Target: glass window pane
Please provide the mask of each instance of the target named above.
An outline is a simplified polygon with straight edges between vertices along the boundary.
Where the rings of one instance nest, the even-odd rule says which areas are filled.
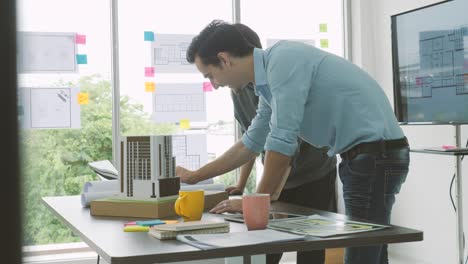
[[[78,1],[30,0],[18,0],[17,5],[18,28],[19,92],[18,107],[19,111],[21,156],[23,181],[24,217],[24,245],[34,245],[80,241],[77,237],[46,209],[41,200],[42,196],[80,195],[84,182],[95,179],[95,174],[88,168],[87,163],[96,160],[112,160],[111,128],[112,112],[110,75],[111,69],[109,1],[82,0]]]
[[[307,40],[315,46],[338,55],[343,56],[344,52],[343,27],[342,0],[318,0],[304,1],[300,0],[278,1],[257,0],[255,1],[241,1],[241,18],[242,22],[250,27],[258,33],[265,49],[268,43],[272,43],[276,40],[282,39],[297,40]],[[259,10],[266,10],[260,13]]]
[[[264,49],[269,47],[280,40],[292,40],[301,41],[335,54],[339,56],[344,56],[343,19],[343,11],[342,0],[316,0],[304,1],[300,0],[280,1],[257,0],[255,1],[241,1],[241,18],[242,22],[254,30],[259,36]],[[260,159],[257,159],[256,166],[258,175],[262,175],[263,168]],[[260,176],[256,178],[257,184],[260,180]]]
[[[119,5],[119,43],[121,111],[121,135],[126,136],[160,134],[185,135],[190,134],[199,134],[206,135],[206,148],[197,162],[187,163],[188,159],[176,158],[176,164],[194,169],[219,156],[234,143],[234,130],[233,125],[234,117],[229,88],[224,88],[214,91],[204,91],[203,83],[208,81],[198,71],[194,65],[188,65],[185,54],[192,38],[214,19],[231,21],[232,11],[232,4],[230,0],[174,1],[142,1],[120,0]],[[128,115],[122,113],[130,101],[140,106]],[[234,171],[227,175],[234,182]]]

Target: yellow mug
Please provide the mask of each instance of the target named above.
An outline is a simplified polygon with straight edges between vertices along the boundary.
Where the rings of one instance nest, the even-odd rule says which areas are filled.
[[[191,191],[179,191],[179,196],[175,203],[175,211],[178,215],[183,217],[184,222],[192,221],[196,221],[201,220],[204,209],[204,190],[193,190]]]

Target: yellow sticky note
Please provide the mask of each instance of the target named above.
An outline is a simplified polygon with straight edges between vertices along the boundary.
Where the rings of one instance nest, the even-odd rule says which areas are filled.
[[[88,104],[89,102],[89,94],[87,93],[78,93],[78,103],[79,105]]]
[[[148,232],[149,230],[149,226],[144,226],[132,225],[128,225],[130,226],[125,226],[124,228],[124,232]]]
[[[325,23],[321,24],[319,24],[319,32],[327,32],[327,24]]]
[[[153,82],[145,82],[145,91],[148,92],[154,92],[155,90],[155,83]]]
[[[181,120],[180,121],[180,128],[183,129],[190,129],[190,121],[187,119],[183,119]]]
[[[164,224],[175,224],[180,222],[177,220],[163,220],[162,221],[166,223]]]
[[[329,47],[329,43],[328,39],[320,39],[320,47],[323,48],[327,48]]]

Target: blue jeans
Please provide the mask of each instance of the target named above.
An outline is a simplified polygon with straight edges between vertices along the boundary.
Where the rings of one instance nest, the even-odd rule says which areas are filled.
[[[407,176],[409,164],[409,147],[405,147],[394,150],[387,150],[385,154],[379,153],[363,153],[356,156],[350,160],[343,159],[339,166],[339,175],[343,184],[343,194],[345,205],[345,211],[346,215],[369,220],[385,224],[390,224],[391,214],[392,207],[395,201],[395,196],[399,191]],[[347,248],[345,252],[345,264],[383,264],[388,263],[387,245],[377,245],[379,246],[357,247]]]

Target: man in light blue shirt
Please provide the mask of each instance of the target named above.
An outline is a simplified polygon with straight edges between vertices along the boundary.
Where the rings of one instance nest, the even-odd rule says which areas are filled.
[[[192,177],[200,180],[222,174],[240,166],[262,151],[266,151],[264,175],[257,188],[258,193],[272,193],[280,181],[297,147],[297,137],[317,147],[327,147],[329,156],[340,154],[342,158],[339,173],[342,180],[346,214],[383,223],[389,223],[395,197],[406,178],[409,164],[409,149],[407,141],[396,120],[387,97],[377,82],[361,69],[344,59],[305,44],[283,41],[264,51],[251,46],[232,25],[221,21],[213,21],[194,38],[187,53],[187,61],[195,64],[200,72],[211,81],[214,87],[228,86],[235,91],[243,88],[250,82],[255,84],[255,91],[260,99],[256,116],[242,139],[216,160],[193,172],[177,167],[177,173],[183,182],[189,182]],[[345,263],[388,263],[386,245],[346,249]],[[222,201],[211,212],[241,211],[241,201]]]

